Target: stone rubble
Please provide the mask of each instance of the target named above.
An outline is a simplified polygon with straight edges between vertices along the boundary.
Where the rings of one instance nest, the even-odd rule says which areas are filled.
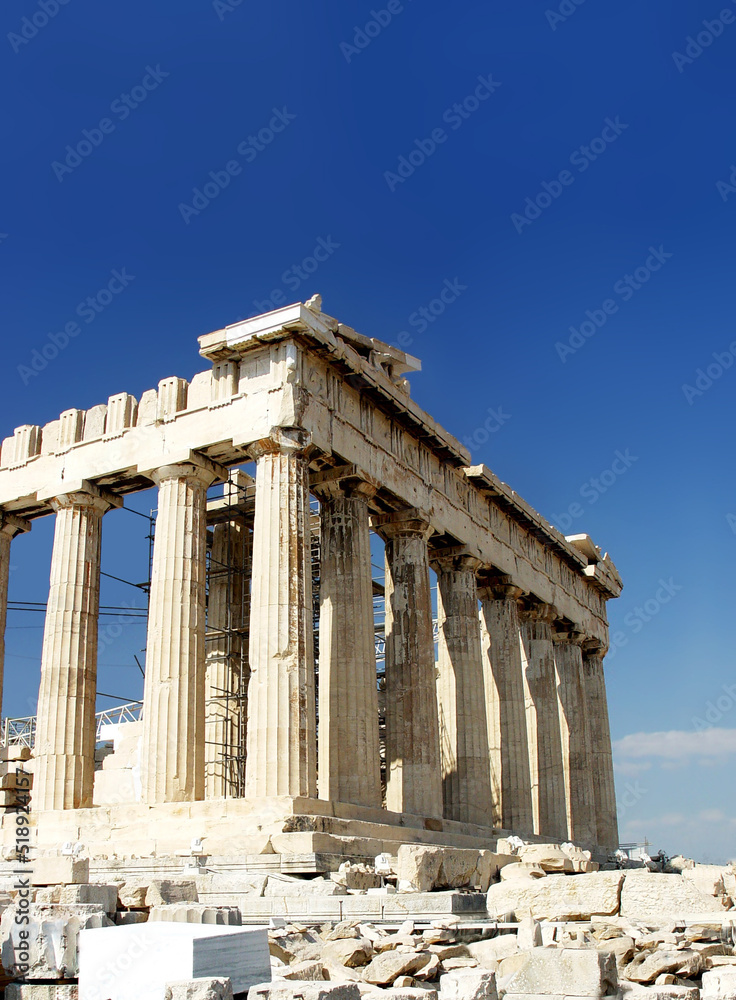
[[[697,865],[678,858],[662,872],[622,863],[595,863],[588,852],[568,844],[525,844],[506,841],[487,851],[403,845],[378,876],[367,864],[344,863],[327,878],[248,873],[111,880],[107,883],[81,881],[88,869],[75,858],[44,859],[28,908],[28,967],[22,983],[8,985],[5,1000],[75,1000],[78,935],[83,928],[161,921],[241,926],[267,897],[269,884],[290,887],[273,897],[314,899],[313,916],[301,923],[273,917],[268,934],[273,981],[250,988],[250,1000],[528,1000],[587,997],[596,1000],[736,1000],[736,907],[726,887],[733,883],[734,866]],[[400,891],[389,899],[405,900],[414,916],[391,924],[365,919],[319,920],[321,898],[335,891],[369,897],[377,879]],[[9,880],[0,879],[0,889],[9,895],[0,920],[0,956],[7,981],[20,966],[19,899]],[[228,980],[202,979],[168,985],[170,1000],[228,1000],[233,994]],[[487,899],[487,913],[438,917],[427,903],[446,894],[450,886],[463,898]],[[228,887],[240,902],[214,905],[204,901]]]

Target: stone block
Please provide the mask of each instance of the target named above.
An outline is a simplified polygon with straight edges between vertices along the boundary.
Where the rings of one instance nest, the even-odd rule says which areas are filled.
[[[395,951],[388,951],[377,954],[363,971],[363,982],[381,986],[390,985],[399,975],[414,975],[427,965],[433,956],[428,952],[407,951],[406,953]]]
[[[597,946],[598,950],[610,953],[614,955],[619,971],[632,959],[635,953],[636,947],[633,937],[625,935],[601,941]]]
[[[690,987],[679,985],[661,985],[645,986],[637,984],[624,984],[623,1000],[700,1000],[700,990],[695,986]]]
[[[683,869],[682,874],[685,879],[693,884],[699,891],[708,895],[719,896],[726,892],[726,884],[730,871],[727,867],[714,865],[696,864],[694,867]]]
[[[403,985],[399,987],[393,987],[374,992],[370,992],[365,994],[368,1000],[437,1000],[438,994],[436,990],[422,987],[415,987]]]
[[[151,908],[148,917],[149,921],[158,921],[184,923],[196,923],[212,925],[233,926],[242,926],[242,919],[240,911],[236,906],[209,906],[202,904],[175,903]]]
[[[314,961],[296,962],[279,970],[279,975],[285,979],[316,981],[321,981],[325,980],[323,961]]]
[[[37,886],[62,885],[75,885],[89,882],[89,859],[80,859],[69,856],[61,856],[57,857],[40,857],[32,859],[30,876],[32,885]]]
[[[626,871],[621,896],[620,914],[631,920],[650,921],[661,924],[666,921],[680,920],[686,917],[725,911],[719,900],[711,894],[703,892],[684,875],[654,873],[644,870]]]
[[[610,916],[619,913],[621,887],[624,881],[624,872],[616,871],[574,875],[549,875],[542,879],[530,880],[521,879],[501,882],[491,886],[487,894],[488,913],[491,918],[514,913],[517,920],[526,916],[557,921],[590,919],[594,915]]]
[[[736,967],[722,967],[704,973],[702,977],[702,1000],[736,1000]]]
[[[373,958],[373,947],[370,941],[364,937],[338,939],[326,942],[323,951],[323,960],[333,962],[351,968],[365,965]]]
[[[31,984],[9,983],[5,989],[5,1000],[78,1000],[78,986],[74,984]]]
[[[522,994],[600,997],[618,994],[618,980],[614,956],[592,950],[580,949],[559,949],[537,948],[524,954],[525,961],[519,970],[505,984],[507,993]]]
[[[165,879],[163,880],[152,880],[146,894],[145,905],[149,907],[160,906],[178,903],[198,903],[197,883],[193,880],[175,880]]]
[[[105,432],[107,409],[107,404],[99,404],[87,410],[84,419],[83,440],[94,440],[102,437]]]
[[[345,982],[287,981],[265,982],[252,986],[248,993],[248,1000],[361,1000],[361,993],[357,984]]]
[[[517,934],[518,946],[521,951],[525,951],[537,947],[543,947],[541,928],[540,923],[531,917],[526,917],[521,920]]]
[[[79,944],[79,974],[80,1000],[165,1000],[167,984],[212,977],[230,978],[234,993],[242,993],[271,975],[266,929],[260,928],[248,929],[180,923],[156,922],[143,924],[82,931]]]
[[[61,886],[58,902],[62,904],[88,904],[100,906],[109,915],[113,915],[116,911],[117,907],[118,891],[116,886],[81,883]]]
[[[279,931],[269,933],[269,949],[272,956],[279,959],[288,965],[296,961],[300,962],[320,960],[323,953],[324,943],[321,937],[313,931],[307,930],[301,932]]]
[[[309,879],[292,878],[283,875],[269,877],[263,894],[265,897],[302,896],[338,896],[347,894],[347,890],[344,885],[338,884],[330,879],[321,878]]]
[[[149,883],[137,882],[124,882],[118,889],[118,898],[121,906],[130,909],[142,909],[146,907],[146,898],[149,887]]]
[[[494,972],[479,970],[458,970],[441,976],[439,982],[441,1000],[497,1000],[496,979]]]
[[[494,874],[507,859],[490,851],[436,847],[424,845],[403,844],[398,848],[397,861],[397,872],[399,891],[426,892],[437,889],[447,889],[476,886],[486,891]]]
[[[703,960],[698,953],[687,949],[679,950],[670,950],[660,950],[653,953],[639,953],[624,971],[624,976],[631,981],[641,983],[652,983],[659,976],[666,973],[687,977],[696,976],[703,969]]]
[[[468,944],[467,948],[470,954],[483,966],[489,968],[495,968],[496,963],[517,953],[518,949],[517,933],[500,934],[495,937]]]
[[[165,1000],[233,1000],[233,993],[231,980],[227,978],[201,978],[191,980],[168,983],[165,988]]]
[[[574,868],[572,860],[557,844],[533,844],[524,846],[519,852],[522,863],[526,863],[539,865],[546,872],[558,873],[567,872],[573,872]]]
[[[534,879],[543,878],[547,875],[545,871],[540,865],[524,862],[518,862],[518,863],[506,865],[500,871],[500,880],[505,881],[520,879]]]

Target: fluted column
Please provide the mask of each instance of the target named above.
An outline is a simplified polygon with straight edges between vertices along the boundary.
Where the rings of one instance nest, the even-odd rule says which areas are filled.
[[[609,715],[603,664],[605,652],[599,643],[591,642],[583,645],[583,672],[587,705],[587,715],[589,720],[592,757],[592,776],[597,836],[597,844],[610,850],[618,848],[618,828]]]
[[[250,450],[257,462],[251,609],[246,778],[246,798],[271,796],[316,797],[316,721],[310,552],[308,461],[304,452],[309,443],[306,431],[288,428],[274,431],[271,437],[260,442]]]
[[[34,753],[36,764],[33,799],[36,811],[84,808],[92,806],[96,736],[95,715],[102,518],[104,513],[119,502],[93,493],[75,492],[58,496],[50,501],[56,516],[48,601],[45,621]]]
[[[437,575],[439,638],[437,687],[444,808],[445,817],[456,821],[487,826],[492,826],[492,804],[488,736],[476,577],[481,562],[466,555],[433,557],[432,565]]]
[[[592,757],[583,668],[582,645],[585,637],[579,631],[559,627],[554,635],[563,761],[565,772],[566,804],[569,839],[583,845],[595,845],[597,838],[592,772]]]
[[[6,630],[10,558],[12,540],[19,532],[30,530],[30,523],[0,510],[0,714],[2,709],[2,697],[4,673],[5,645],[5,634]]]
[[[245,747],[241,744],[246,719],[248,679],[248,613],[251,560],[251,535],[247,524],[241,519],[214,524],[211,551],[208,596],[205,689],[205,796],[211,798],[242,795]]]
[[[319,794],[322,799],[381,807],[379,728],[368,501],[376,492],[375,486],[355,476],[332,478],[328,472],[312,485],[320,501],[321,560],[320,573],[319,684]]]
[[[206,489],[217,477],[208,465],[191,462],[162,467],[150,474],[158,489],[158,511],[155,530],[149,612],[143,715],[143,738],[141,776],[143,801],[151,803],[195,801],[204,798],[205,660],[206,515]]]
[[[520,610],[522,664],[524,672],[534,821],[534,832],[545,837],[564,839],[567,834],[567,817],[564,772],[557,692],[552,624],[556,617],[556,609],[550,605],[539,603]]]
[[[533,826],[531,783],[517,602],[521,592],[506,577],[497,577],[480,588],[481,608],[481,632],[484,657],[485,683],[494,813],[494,826],[520,834],[532,832]]]
[[[431,524],[417,511],[412,509],[376,518],[372,524],[385,540],[386,575],[385,612],[386,712],[387,810],[430,818],[441,818],[443,813],[432,613],[427,541],[432,532]]]

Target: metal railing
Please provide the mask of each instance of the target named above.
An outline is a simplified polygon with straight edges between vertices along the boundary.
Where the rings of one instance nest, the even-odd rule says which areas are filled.
[[[3,746],[18,745],[32,749],[35,741],[36,716],[22,718],[7,718],[3,720],[1,741]],[[103,727],[139,721],[141,717],[142,707],[142,702],[131,702],[96,713],[96,740],[100,740]]]

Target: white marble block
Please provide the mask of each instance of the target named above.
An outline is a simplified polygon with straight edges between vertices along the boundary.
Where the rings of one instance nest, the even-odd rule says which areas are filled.
[[[156,922],[136,925],[109,927],[80,933],[79,980],[79,1000],[165,1000],[167,983],[205,977],[229,977],[235,993],[245,992],[253,985],[270,980],[271,974],[267,929],[261,927],[245,929],[212,925]]]

